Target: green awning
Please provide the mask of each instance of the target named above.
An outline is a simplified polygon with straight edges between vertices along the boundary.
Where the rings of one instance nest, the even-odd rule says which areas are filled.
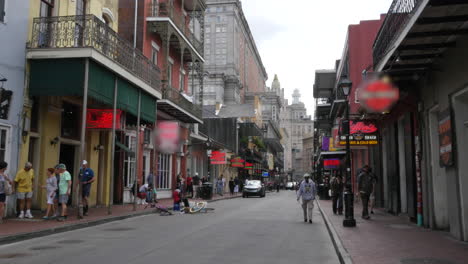
[[[49,59],[47,60],[31,60],[29,91],[30,96],[83,96],[83,91],[85,59]],[[114,86],[116,75],[104,67],[91,60],[89,64],[88,87],[88,96],[98,101],[111,107],[113,103]],[[118,108],[137,117],[138,105],[138,88],[122,78],[118,78]],[[142,91],[141,106],[141,118],[148,122],[155,122],[156,118],[156,98],[147,93]]]
[[[130,155],[130,157],[134,157],[135,156],[135,152],[130,149],[126,146],[118,141],[115,141],[115,145],[125,152],[127,152],[128,155]]]

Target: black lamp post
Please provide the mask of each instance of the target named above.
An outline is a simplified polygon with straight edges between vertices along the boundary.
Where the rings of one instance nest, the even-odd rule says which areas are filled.
[[[350,120],[349,95],[352,85],[352,83],[347,77],[340,82],[339,87],[346,98],[346,122],[343,128],[344,133],[346,137],[346,183],[344,195],[345,205],[345,218],[343,221],[343,227],[356,227],[356,221],[354,218],[354,209],[353,205],[354,201],[354,197],[352,188],[351,169],[351,162],[350,137]]]

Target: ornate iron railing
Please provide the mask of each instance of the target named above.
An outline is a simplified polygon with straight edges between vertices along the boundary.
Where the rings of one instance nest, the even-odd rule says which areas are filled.
[[[414,13],[423,1],[424,0],[394,0],[388,12],[381,28],[376,38],[373,49],[373,57],[374,65],[377,65],[389,51],[397,38],[398,38],[401,32],[407,24],[409,20],[413,17]]]
[[[164,2],[160,3],[150,3],[150,9],[149,7],[150,12],[149,17],[167,17],[171,19],[176,26],[185,36],[199,53],[203,54],[204,50],[203,41],[198,39],[193,33],[190,29],[189,24],[189,20],[186,20],[185,16],[180,12],[176,11],[172,2]]]
[[[147,58],[137,49],[120,36],[111,28],[94,15],[83,15],[81,16],[71,16],[49,17],[35,18],[33,22],[32,35],[31,41],[28,45],[28,49],[54,49],[77,48],[92,48],[98,51],[108,58],[120,65],[128,71],[142,80],[156,90],[161,91],[160,69]]]
[[[193,103],[189,100],[178,90],[174,88],[170,87],[169,87],[164,90],[163,94],[163,98],[169,100],[173,102],[177,105],[181,107],[195,116],[201,119],[202,119],[202,107],[198,105]]]

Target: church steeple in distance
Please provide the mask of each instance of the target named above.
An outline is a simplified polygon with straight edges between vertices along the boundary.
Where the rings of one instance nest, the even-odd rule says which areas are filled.
[[[280,82],[279,82],[277,74],[275,74],[274,79],[272,83],[272,90],[275,91],[279,91],[281,88]]]
[[[295,104],[299,104],[300,103],[300,99],[301,95],[298,89],[295,89],[292,96],[293,98],[293,102],[291,103]]]

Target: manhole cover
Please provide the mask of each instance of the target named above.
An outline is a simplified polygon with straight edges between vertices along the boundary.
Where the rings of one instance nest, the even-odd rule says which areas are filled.
[[[448,260],[432,258],[414,258],[412,259],[407,259],[401,260],[401,263],[404,264],[456,264],[453,262]]]
[[[22,257],[28,256],[30,254],[22,253],[12,253],[8,254],[0,254],[0,259],[10,259]]]
[[[106,231],[127,231],[134,230],[134,228],[122,227],[120,228],[115,228],[103,229]]]
[[[64,244],[76,244],[84,242],[83,240],[64,240],[57,242],[59,244],[63,243]]]
[[[392,224],[388,226],[395,229],[412,229],[412,227],[408,225],[400,224]]]
[[[37,247],[33,247],[29,249],[34,250],[38,250],[36,251],[43,250],[47,250],[61,248],[57,246],[39,246]]]

